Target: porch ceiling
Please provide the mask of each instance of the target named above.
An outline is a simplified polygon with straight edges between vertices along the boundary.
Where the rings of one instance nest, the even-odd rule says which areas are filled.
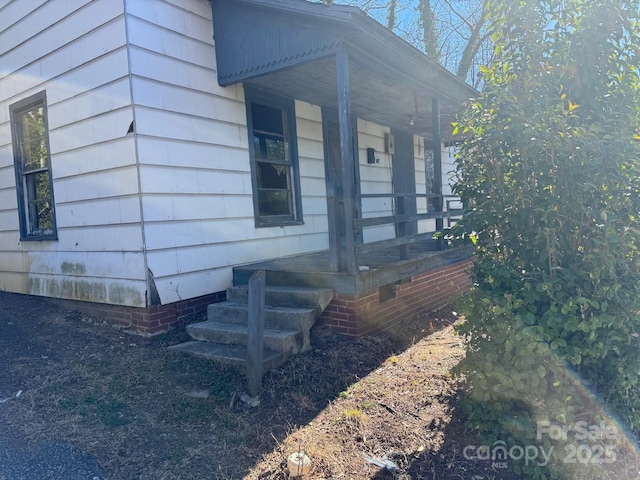
[[[337,109],[336,66],[334,54],[338,48],[344,48],[349,54],[351,114],[366,120],[407,131],[428,138],[432,136],[432,98],[439,98],[442,138],[445,142],[451,138],[451,123],[465,101],[478,93],[422,53],[355,8],[342,6],[311,3],[301,0],[212,0],[219,81],[221,85],[242,82],[251,86],[332,109]]]

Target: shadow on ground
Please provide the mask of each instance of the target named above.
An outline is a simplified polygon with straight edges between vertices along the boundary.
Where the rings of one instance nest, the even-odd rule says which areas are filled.
[[[92,317],[65,310],[41,298],[0,292],[0,398],[11,397],[0,406],[0,420],[13,434],[34,444],[53,441],[67,442],[96,461],[107,479],[174,479],[287,478],[286,448],[305,428],[323,450],[315,452],[317,458],[339,457],[345,451],[359,452],[335,466],[318,461],[315,472],[328,478],[342,468],[349,478],[387,478],[388,472],[362,459],[363,452],[375,458],[387,453],[402,469],[392,478],[472,478],[478,463],[464,463],[461,451],[468,440],[454,407],[455,384],[445,373],[461,356],[460,340],[451,341],[454,316],[449,308],[406,321],[396,331],[352,341],[333,335],[323,328],[314,328],[311,352],[296,357],[265,376],[260,407],[250,408],[237,399],[244,390],[244,378],[233,370],[165,349],[186,339],[183,327],[154,338],[135,337]],[[437,351],[428,346],[414,359],[411,347],[432,336],[440,343]],[[385,377],[384,383],[375,384],[372,375]],[[394,386],[394,374],[406,379]],[[390,430],[391,421],[401,427]],[[435,373],[425,365],[441,369]]]

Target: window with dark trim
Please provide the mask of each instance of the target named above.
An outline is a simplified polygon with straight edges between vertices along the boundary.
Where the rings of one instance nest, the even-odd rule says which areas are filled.
[[[20,223],[21,240],[53,240],[57,238],[53,193],[47,119],[46,96],[45,92],[41,92],[10,106],[11,125]]]
[[[249,136],[251,159],[253,192],[256,226],[276,226],[302,223],[302,213],[301,209],[295,122],[295,112],[293,100],[286,99],[247,90],[246,97]]]

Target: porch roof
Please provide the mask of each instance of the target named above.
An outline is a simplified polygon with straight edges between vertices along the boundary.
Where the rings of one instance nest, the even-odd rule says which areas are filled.
[[[351,83],[350,101],[352,113],[357,117],[431,138],[432,128],[432,98],[439,98],[442,140],[449,140],[453,118],[466,100],[477,95],[477,91],[355,7],[312,3],[302,0],[210,0],[212,4],[219,84],[229,85],[241,82],[251,86],[332,109],[337,108],[336,66],[335,53],[343,47],[349,55]]]

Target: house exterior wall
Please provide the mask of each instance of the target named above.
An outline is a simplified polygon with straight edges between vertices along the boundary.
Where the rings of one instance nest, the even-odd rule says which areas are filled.
[[[393,189],[392,155],[385,153],[385,134],[390,133],[391,128],[360,119],[358,119],[359,164],[362,194],[391,194]],[[419,194],[427,194],[425,155],[425,141],[423,137],[414,135],[415,192]],[[362,218],[393,215],[394,210],[394,202],[392,197],[362,199]],[[442,145],[442,179],[443,191],[445,195],[451,194],[451,176],[455,168],[452,148]],[[395,228],[392,224],[363,228],[363,241],[366,243],[395,238]],[[418,233],[434,232],[436,228],[435,219],[418,220]],[[427,213],[427,198],[416,198],[417,213]],[[376,152],[376,159],[379,163],[367,164],[367,147],[373,147]]]
[[[132,88],[140,172],[141,193],[148,267],[163,304],[223,290],[232,284],[232,266],[261,260],[320,250],[328,248],[326,197],[320,108],[303,102],[295,102],[304,225],[255,228],[246,114],[243,86],[219,87],[217,80],[211,9],[207,0],[126,0],[127,24],[130,45]]]
[[[260,228],[255,227],[247,122],[243,86],[218,86],[211,9],[208,0],[34,0],[0,2],[0,288],[9,291],[142,309],[209,297],[232,285],[232,266],[328,249],[328,225],[321,107],[295,100],[303,224]],[[58,240],[21,241],[9,106],[44,90],[47,97],[49,137]],[[384,152],[385,135],[390,128],[358,119],[359,163],[362,193],[392,193],[392,158]],[[392,215],[392,197],[363,200],[362,217]],[[417,193],[425,192],[424,139],[414,136]],[[395,237],[394,225],[365,228],[365,243]],[[168,324],[144,317],[150,312],[136,311],[138,327],[151,331]],[[379,164],[367,164],[366,147],[375,147]],[[421,221],[421,231],[434,230],[434,221]]]
[[[385,153],[385,134],[390,133],[390,128],[368,121],[359,119],[357,123],[358,129],[359,164],[361,188],[361,194],[393,194],[392,169],[392,155]],[[362,218],[367,218],[393,215],[394,205],[392,197],[381,197],[377,198],[362,198]],[[395,226],[391,224],[363,228],[363,242],[366,243],[395,238]],[[379,163],[367,164],[367,148],[374,148],[376,152],[376,159]]]
[[[145,305],[146,285],[134,142],[127,130],[133,118],[129,84],[125,25],[122,1],[54,0],[0,2],[0,288],[15,292],[137,306]],[[9,106],[45,90],[48,115],[50,158],[55,202],[58,240],[21,241]]]

